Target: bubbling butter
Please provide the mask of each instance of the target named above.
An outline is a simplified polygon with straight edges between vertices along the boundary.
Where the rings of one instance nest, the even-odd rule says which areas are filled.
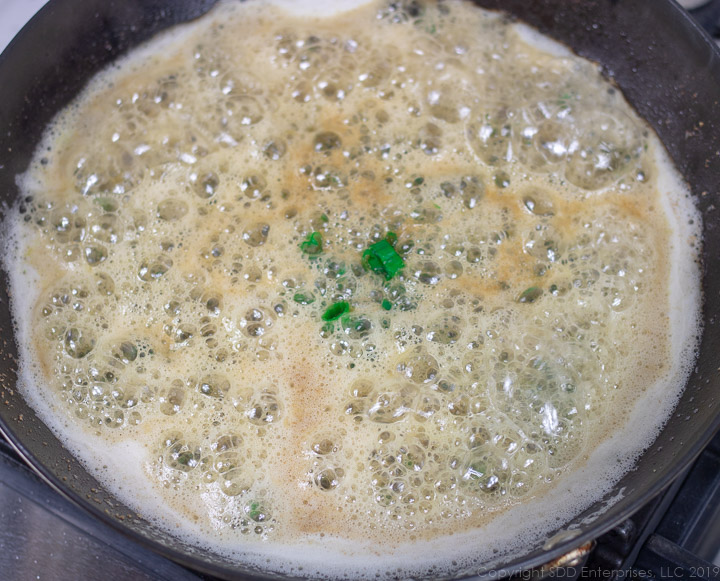
[[[698,215],[657,138],[592,64],[530,31],[462,1],[352,4],[321,18],[298,4],[252,2],[222,4],[207,16],[151,42],[94,79],[78,99],[55,119],[20,186],[27,206],[7,220],[7,250],[25,396],[69,447],[109,489],[149,518],[194,543],[284,573],[319,576],[419,575],[478,567],[498,554],[512,555],[602,497],[654,438],[678,398],[693,358],[699,326]],[[403,268],[384,277],[363,264],[363,253],[383,240]],[[348,311],[336,318],[327,316],[334,304]]]

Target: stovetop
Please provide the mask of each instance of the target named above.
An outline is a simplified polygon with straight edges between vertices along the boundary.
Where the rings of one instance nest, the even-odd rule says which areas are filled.
[[[146,581],[212,581],[211,577],[188,570],[152,552],[95,519],[54,491],[25,465],[6,442],[0,438],[0,581],[63,581],[121,579]],[[557,570],[553,577],[568,579],[636,579],[661,580],[674,579],[720,580],[720,554],[720,435],[718,435],[695,463],[666,492],[643,507],[632,517],[598,539],[594,550],[575,566]],[[47,0],[0,0],[0,51],[4,48],[12,37]],[[680,0],[711,34],[720,35],[720,0]]]

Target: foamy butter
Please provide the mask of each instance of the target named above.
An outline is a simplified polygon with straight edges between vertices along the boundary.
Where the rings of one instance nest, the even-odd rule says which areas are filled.
[[[466,570],[522,550],[605,495],[651,442],[674,407],[692,363],[699,327],[699,217],[661,144],[596,68],[546,38],[461,2],[333,4],[333,15],[305,2],[223,4],[205,18],[165,34],[100,75],[52,124],[21,187],[31,207],[8,218],[6,246],[25,397],[63,441],[114,494],[160,526],[198,545],[276,571],[314,577],[418,575]]]

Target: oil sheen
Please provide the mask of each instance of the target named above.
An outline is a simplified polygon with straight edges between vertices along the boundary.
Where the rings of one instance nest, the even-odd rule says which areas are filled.
[[[652,440],[677,400],[692,361],[699,324],[698,216],[656,137],[594,65],[503,17],[455,0],[336,5],[323,15],[309,3],[225,3],[200,20],[169,32],[100,74],[50,126],[29,170],[20,180],[24,203],[6,223],[13,306],[22,357],[23,391],[44,419],[110,490],[149,519],[198,545],[278,571],[309,576],[436,574],[468,569],[524,549],[603,496]]]

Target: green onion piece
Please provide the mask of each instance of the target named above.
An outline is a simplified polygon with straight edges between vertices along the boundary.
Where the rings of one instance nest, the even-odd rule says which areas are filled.
[[[521,303],[531,303],[538,299],[543,293],[542,289],[536,286],[532,286],[522,292],[517,301]]]
[[[113,198],[109,197],[98,197],[93,200],[105,211],[108,212],[113,212],[117,210],[119,206],[117,202]]]
[[[330,260],[326,264],[326,265],[323,269],[323,273],[327,275],[328,277],[337,279],[341,277],[345,274],[347,270],[344,262],[337,262]]]
[[[402,258],[387,240],[382,240],[375,243],[365,250],[362,256],[362,263],[366,270],[371,270],[377,274],[383,275],[387,281],[392,279],[398,271],[404,267],[404,262]]]
[[[316,299],[312,294],[294,293],[293,300],[297,303],[304,305],[312,304]]]
[[[329,220],[328,216],[326,214],[322,214],[320,217],[321,221],[327,223]]]
[[[322,320],[327,322],[336,320],[346,313],[350,311],[350,304],[346,301],[340,301],[329,306],[326,310],[322,315]]]
[[[195,460],[194,456],[191,452],[187,451],[179,454],[177,458],[177,462],[185,466],[195,466]]]
[[[371,323],[368,319],[349,314],[345,314],[340,318],[342,330],[353,338],[366,335],[372,327]]]
[[[320,254],[322,251],[322,246],[323,242],[321,232],[311,232],[304,241],[300,243],[300,247],[301,251],[312,256]]]
[[[392,306],[392,304],[389,300],[385,299],[384,299],[381,304],[382,308],[387,311],[391,310]]]
[[[263,507],[257,502],[253,500],[246,508],[248,515],[253,521],[258,522],[265,520],[265,516]]]

